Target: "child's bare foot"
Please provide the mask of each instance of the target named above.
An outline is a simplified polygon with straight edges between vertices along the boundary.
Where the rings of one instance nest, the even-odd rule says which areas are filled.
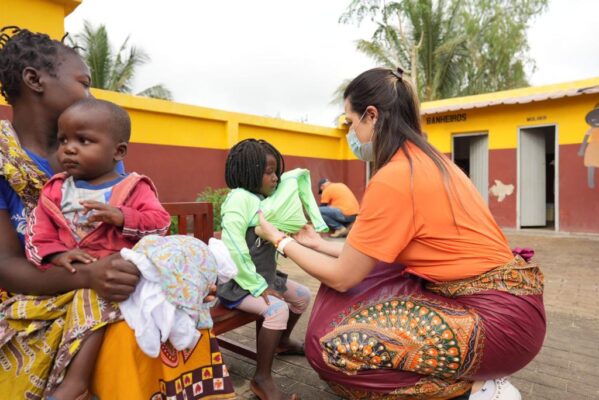
[[[304,347],[304,343],[287,337],[282,337],[276,350],[276,354],[285,356],[286,355],[297,355],[304,356],[305,354]]]
[[[271,377],[263,379],[255,377],[250,383],[250,388],[253,393],[261,400],[299,400],[300,398],[297,394],[287,395],[282,392]]]

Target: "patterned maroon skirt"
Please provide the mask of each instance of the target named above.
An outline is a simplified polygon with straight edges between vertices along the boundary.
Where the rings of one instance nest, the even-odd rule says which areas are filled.
[[[503,377],[519,370],[531,361],[541,349],[545,334],[546,322],[542,298],[543,277],[537,265],[516,257],[513,261],[472,279],[434,284],[403,273],[403,267],[396,264],[379,263],[361,284],[344,294],[322,285],[316,298],[306,334],[306,352],[308,360],[321,377],[341,396],[351,399],[446,399],[461,395],[470,389],[472,381]]]

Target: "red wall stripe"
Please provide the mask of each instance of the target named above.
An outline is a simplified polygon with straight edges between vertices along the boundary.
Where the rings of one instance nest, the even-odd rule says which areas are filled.
[[[579,143],[570,145],[561,145],[559,157],[560,171],[559,179],[560,225],[560,231],[577,232],[590,232],[599,233],[599,170],[595,169],[595,189],[589,188],[587,182],[587,168],[583,163],[583,158],[577,155],[580,147]]]
[[[497,180],[506,185],[511,184],[515,187],[512,194],[506,197],[500,202],[498,198],[489,193],[489,207],[498,224],[502,227],[516,228],[517,223],[516,208],[518,192],[517,183],[517,149],[498,149],[489,151],[489,187],[493,186]]]
[[[202,190],[207,186],[215,188],[226,187],[224,179],[224,169],[227,151],[225,150],[131,143],[125,163],[128,171],[134,171],[147,175],[153,180],[157,187],[162,201],[193,201]],[[322,177],[326,177],[333,181],[343,181],[354,191],[359,200],[363,194],[365,177],[364,164],[359,161],[328,160],[304,157],[284,156],[287,169],[300,168],[308,168],[311,172],[313,190],[315,194],[318,180]]]

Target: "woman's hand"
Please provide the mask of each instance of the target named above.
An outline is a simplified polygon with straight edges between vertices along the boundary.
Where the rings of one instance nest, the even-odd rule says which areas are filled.
[[[90,264],[78,267],[80,271],[85,268],[88,275],[88,286],[95,291],[102,297],[109,301],[116,302],[121,302],[126,300],[133,292],[140,278],[140,273],[137,267],[132,263],[123,259],[118,252]],[[211,285],[209,292],[203,302],[208,303],[216,299],[216,295],[217,289],[216,285]]]
[[[132,263],[123,259],[118,252],[89,264],[85,264],[79,267],[79,271],[84,270],[88,276],[88,287],[92,289],[102,297],[109,301],[116,302],[120,302],[126,300],[135,289],[140,277],[140,273],[136,266]]]
[[[318,251],[318,250],[321,245],[325,241],[314,229],[312,225],[306,224],[300,231],[293,235],[294,239],[299,243],[304,246]]]
[[[259,225],[255,229],[256,234],[264,240],[266,240],[274,244],[278,242],[285,235],[281,232],[273,225],[266,220],[261,210],[258,212],[259,218]]]

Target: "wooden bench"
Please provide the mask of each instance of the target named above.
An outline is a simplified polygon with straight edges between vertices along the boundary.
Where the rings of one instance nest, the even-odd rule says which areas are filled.
[[[201,240],[207,244],[210,238],[213,237],[213,208],[211,203],[205,202],[183,202],[181,203],[164,203],[162,204],[165,209],[177,222],[177,229],[179,234],[186,235],[192,232],[194,237]],[[218,336],[222,334],[240,327],[252,322],[258,322],[259,317],[257,315],[248,313],[235,309],[231,310],[223,306],[218,303],[211,309],[211,315],[214,323],[213,330],[221,347],[254,360],[256,360],[256,354],[255,350],[237,342],[223,337]],[[191,232],[188,232],[190,223],[192,226]]]

